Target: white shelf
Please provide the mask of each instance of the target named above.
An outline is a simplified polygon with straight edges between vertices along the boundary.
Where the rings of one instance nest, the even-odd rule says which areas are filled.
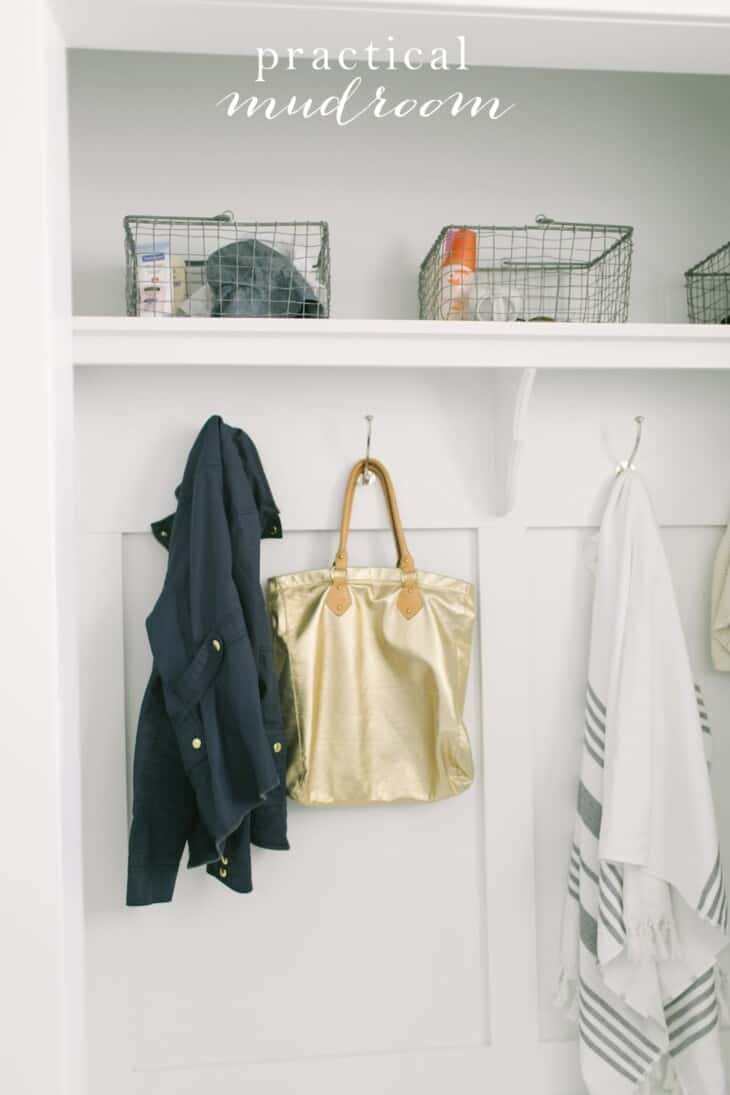
[[[74,320],[73,359],[77,366],[189,366],[350,367],[572,369],[730,369],[730,327],[680,324],[623,325],[460,323],[425,321],[147,318],[121,317],[78,317]]]

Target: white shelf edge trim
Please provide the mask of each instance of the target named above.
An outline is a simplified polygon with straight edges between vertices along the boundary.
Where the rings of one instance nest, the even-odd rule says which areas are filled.
[[[78,317],[74,320],[73,361],[78,366],[217,366],[466,368],[667,369],[730,369],[730,327],[681,324],[530,324],[427,321],[357,320],[278,320],[106,317]]]
[[[730,25],[725,0],[654,0],[435,0],[307,0],[296,4],[288,0],[141,0],[55,0],[63,12],[69,47],[81,48],[229,54],[261,43],[282,53],[295,42],[306,58],[322,45],[335,52],[346,45],[362,49],[367,41],[384,42],[389,35],[400,57],[407,46],[417,45],[425,50],[444,45],[453,47],[455,32],[467,35],[469,65],[728,74],[730,70]]]

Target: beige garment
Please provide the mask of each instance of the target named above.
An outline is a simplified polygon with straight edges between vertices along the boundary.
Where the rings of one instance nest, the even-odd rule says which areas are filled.
[[[714,565],[712,587],[711,624],[711,651],[713,664],[716,670],[730,672],[730,524],[723,535],[718,549]]]

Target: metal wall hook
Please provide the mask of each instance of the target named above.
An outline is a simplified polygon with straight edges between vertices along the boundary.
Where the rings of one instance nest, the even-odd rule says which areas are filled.
[[[367,423],[366,451],[365,456],[365,465],[360,479],[361,485],[369,485],[373,479],[374,474],[369,467],[372,433],[373,414],[368,414],[364,416]]]
[[[619,474],[623,471],[630,470],[635,470],[634,461],[638,453],[642,438],[643,423],[645,422],[645,417],[641,415],[637,415],[634,419],[637,428],[635,442],[630,455],[627,460],[620,463],[617,468],[616,473]]]

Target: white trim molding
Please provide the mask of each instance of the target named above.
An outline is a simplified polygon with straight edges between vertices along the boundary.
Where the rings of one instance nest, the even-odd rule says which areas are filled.
[[[231,54],[252,53],[257,47],[301,49],[306,58],[316,47],[364,49],[369,41],[385,43],[390,35],[397,52],[409,46],[453,48],[456,33],[467,36],[469,65],[721,74],[730,73],[730,12],[723,0],[564,0],[558,4],[537,0],[526,3],[493,3],[477,0],[303,0],[67,0],[67,39],[70,47]]]
[[[730,369],[730,327],[719,325],[661,324],[532,324],[397,320],[341,320],[237,319],[121,317],[77,317],[74,323],[73,355],[76,366],[229,366],[457,368],[702,369]]]

